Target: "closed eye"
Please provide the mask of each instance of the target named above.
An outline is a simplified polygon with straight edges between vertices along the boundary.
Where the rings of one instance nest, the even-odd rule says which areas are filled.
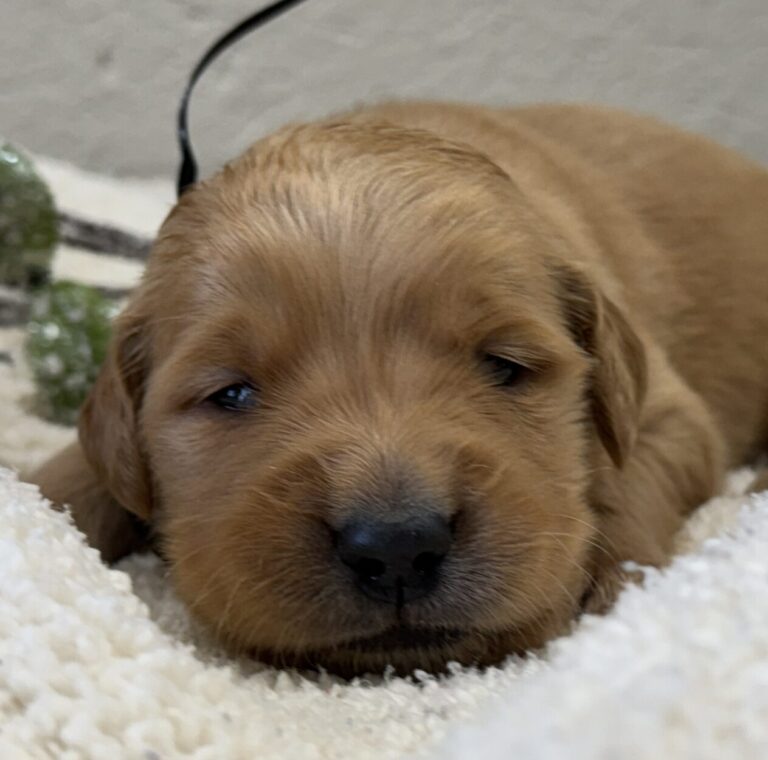
[[[500,387],[514,387],[518,386],[530,378],[533,372],[529,367],[509,359],[492,354],[483,354],[482,361],[490,377],[493,384]]]
[[[236,383],[222,388],[216,391],[207,397],[206,401],[220,408],[231,411],[246,411],[254,409],[258,404],[258,393],[256,389],[248,383]]]

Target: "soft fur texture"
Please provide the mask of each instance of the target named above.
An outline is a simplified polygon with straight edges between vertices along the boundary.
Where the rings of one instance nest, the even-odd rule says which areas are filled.
[[[398,677],[373,686],[302,677],[229,658],[195,625],[171,590],[160,561],[148,555],[131,557],[109,571],[62,514],[49,510],[33,487],[19,484],[5,471],[0,479],[0,755],[4,760],[104,758],[226,758],[292,760],[323,758],[384,759],[426,755],[433,758],[532,757],[550,760],[608,757],[626,760],[744,760],[768,755],[768,706],[765,701],[768,642],[768,496],[739,497],[753,475],[740,473],[727,493],[696,512],[686,524],[676,549],[684,555],[642,587],[631,587],[607,616],[583,618],[574,634],[555,643],[551,652],[480,673],[468,671],[418,686]],[[148,233],[164,212],[171,192],[124,181],[111,182],[47,163],[43,167],[63,207]],[[15,366],[0,365],[0,459],[28,471],[73,436],[24,412],[30,389],[21,358],[19,331],[0,330],[0,349],[12,351]],[[82,280],[102,271],[101,285],[124,285],[123,269],[104,257],[58,251],[56,273]]]
[[[107,361],[80,417],[80,445],[53,461],[35,479],[53,500],[72,504],[77,522],[110,559],[141,545],[137,521],[150,525],[180,596],[234,650],[286,665],[320,665],[349,675],[382,667],[441,669],[449,660],[486,665],[539,646],[565,630],[579,609],[605,610],[626,576],[625,561],[662,567],[685,515],[718,490],[727,465],[742,464],[765,444],[768,401],[768,214],[768,172],[716,145],[650,120],[602,109],[552,106],[506,110],[434,104],[376,106],[336,119],[285,129],[259,142],[215,177],[186,193],[162,226],[144,280],[118,321]],[[333,547],[339,531],[352,520],[404,521],[428,512],[451,522],[454,537],[433,592],[412,602],[385,605],[361,593]],[[215,407],[208,398],[222,387],[245,383],[258,391],[258,407],[235,413]],[[523,367],[513,387],[500,387],[494,369],[498,356]]]

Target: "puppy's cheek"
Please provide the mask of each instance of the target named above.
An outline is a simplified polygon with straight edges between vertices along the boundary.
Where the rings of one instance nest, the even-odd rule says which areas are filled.
[[[529,643],[532,634],[526,630],[559,628],[574,615],[588,578],[587,570],[591,531],[586,521],[578,518],[579,529],[565,532],[561,523],[536,514],[532,517],[518,514],[510,515],[501,507],[494,513],[492,504],[478,517],[476,533],[466,540],[455,563],[447,566],[445,581],[449,594],[441,612],[449,619],[465,620],[470,627],[497,632],[521,631],[521,640]],[[588,516],[578,508],[572,511]]]
[[[255,653],[292,652],[334,645],[341,639],[365,635],[376,622],[377,611],[369,609],[354,591],[344,569],[335,559],[329,531],[319,518],[287,503],[278,504],[242,498],[234,503],[218,505],[216,517],[203,524],[182,518],[168,521],[167,543],[173,583],[193,614],[209,626],[216,636],[238,651],[250,650]]]
[[[236,648],[304,647],[311,634],[331,638],[360,625],[351,619],[350,604],[340,605],[338,591],[348,580],[331,560],[332,544],[330,534],[321,518],[322,486],[311,474],[319,471],[301,451],[270,455],[255,441],[248,445],[231,435],[229,442],[213,425],[169,425],[154,438],[152,455],[162,500],[158,526],[163,552],[169,563],[173,585],[192,613],[225,642]]]
[[[507,460],[493,461],[493,454],[481,455],[479,447],[472,457],[467,457],[460,474],[464,492],[463,508],[456,525],[457,561],[446,566],[446,584],[455,588],[445,605],[451,606],[465,596],[469,601],[462,608],[472,611],[476,626],[494,631],[507,631],[532,626],[541,629],[561,628],[576,612],[579,599],[587,583],[590,547],[596,530],[593,516],[584,499],[580,439],[577,435],[570,449],[563,447],[562,471],[553,472],[550,462],[546,468],[531,459],[521,450]],[[460,602],[450,615],[462,615]]]

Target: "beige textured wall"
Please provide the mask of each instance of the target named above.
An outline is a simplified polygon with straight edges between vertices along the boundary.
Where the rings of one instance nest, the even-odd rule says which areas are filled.
[[[503,103],[543,100],[587,100],[632,107],[709,134],[768,163],[768,0],[308,0],[307,4],[240,43],[202,83],[193,106],[193,131],[204,168],[210,169],[245,146],[252,139],[285,121],[317,115],[360,101],[392,96],[433,97]],[[175,171],[176,155],[172,125],[177,98],[188,69],[210,39],[254,7],[256,3],[235,0],[0,0],[0,134],[43,152],[97,170],[130,175],[169,175]]]

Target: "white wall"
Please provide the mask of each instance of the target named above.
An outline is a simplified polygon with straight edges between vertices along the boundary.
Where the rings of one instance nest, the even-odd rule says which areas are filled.
[[[197,149],[207,170],[238,151],[252,139],[286,121],[318,115],[358,101],[386,96],[435,97],[502,103],[542,100],[588,100],[633,107],[709,134],[768,163],[768,0],[308,0],[307,4],[239,43],[203,82],[194,102],[193,127]],[[0,0],[0,134],[36,150],[102,171],[134,175],[171,175],[176,163],[173,124],[176,101],[187,72],[210,39],[257,5],[252,0]]]

